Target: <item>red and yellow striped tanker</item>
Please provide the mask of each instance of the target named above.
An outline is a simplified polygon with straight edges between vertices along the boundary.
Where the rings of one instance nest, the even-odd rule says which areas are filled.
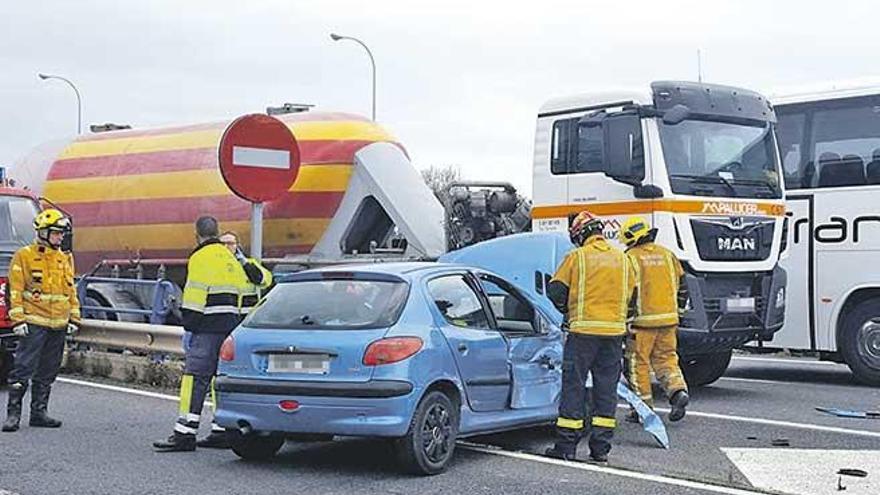
[[[250,204],[232,193],[221,178],[218,162],[218,144],[228,121],[205,124],[140,130],[117,131],[83,136],[68,144],[46,165],[39,166],[34,159],[25,159],[18,166],[14,176],[72,215],[75,229],[74,248],[80,270],[85,271],[102,259],[185,259],[194,246],[193,222],[200,215],[210,214],[219,219],[222,230],[236,230],[245,243],[249,238]],[[389,142],[399,146],[394,137],[378,125],[362,117],[349,114],[308,112],[280,116],[296,137],[301,153],[301,167],[296,181],[285,196],[264,205],[264,256],[269,257],[308,253],[321,238],[340,204],[352,174],[354,153],[372,143]]]

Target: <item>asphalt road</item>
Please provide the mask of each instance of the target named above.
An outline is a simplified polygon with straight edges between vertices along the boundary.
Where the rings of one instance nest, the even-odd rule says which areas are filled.
[[[727,377],[709,387],[693,392],[692,412],[683,422],[669,426],[672,447],[668,452],[656,447],[639,426],[620,422],[610,468],[548,460],[528,454],[541,451],[553,442],[552,429],[540,428],[474,438],[459,446],[454,461],[445,474],[426,478],[400,474],[386,441],[350,439],[326,443],[294,444],[289,442],[274,461],[265,463],[244,462],[228,451],[202,450],[195,453],[158,454],[149,449],[151,441],[169,435],[176,412],[176,402],[165,398],[97,388],[67,382],[57,383],[50,410],[66,422],[60,431],[24,428],[16,434],[0,434],[0,494],[83,493],[296,493],[319,494],[350,493],[393,493],[580,494],[687,494],[738,493],[713,486],[717,484],[751,490],[754,486],[786,490],[760,479],[749,464],[735,464],[726,448],[742,453],[770,451],[781,473],[787,470],[786,462],[801,464],[796,449],[809,449],[813,452],[847,451],[855,457],[834,456],[842,465],[824,462],[826,469],[857,466],[864,452],[880,449],[880,420],[843,419],[816,412],[813,406],[830,406],[857,409],[880,409],[880,390],[855,384],[844,367],[824,363],[754,359],[735,359]],[[869,483],[880,473],[869,471],[868,481],[852,480],[847,493],[860,494],[858,483]],[[838,477],[822,475],[821,484],[831,490]],[[772,441],[786,439],[789,447],[774,447]],[[0,401],[5,404],[6,392],[0,392]]]

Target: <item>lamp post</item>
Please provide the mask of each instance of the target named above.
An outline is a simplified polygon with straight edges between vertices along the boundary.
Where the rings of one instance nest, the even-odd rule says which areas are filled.
[[[330,36],[333,41],[346,40],[350,40],[356,42],[366,50],[370,60],[372,68],[372,120],[376,121],[376,67],[373,55],[367,45],[360,40],[353,37],[340,35],[335,33],[331,33]]]
[[[38,75],[40,79],[44,80],[53,79],[57,79],[62,81],[68,84],[74,91],[76,95],[77,100],[78,112],[77,133],[81,135],[82,111],[81,100],[81,96],[79,91],[73,83],[68,79],[64,77],[55,75],[51,75],[40,73]]]

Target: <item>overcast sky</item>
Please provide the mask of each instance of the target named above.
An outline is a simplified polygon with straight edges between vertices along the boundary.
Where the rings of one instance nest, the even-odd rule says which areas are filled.
[[[447,1],[163,0],[1,0],[0,15],[0,164],[12,163],[40,143],[76,133],[76,107],[73,92],[59,81],[39,81],[37,72],[62,74],[75,81],[83,95],[84,128],[93,123],[127,123],[137,128],[228,119],[284,102],[312,103],[320,110],[347,111],[370,116],[370,67],[365,52],[353,42],[331,42],[330,31],[358,37],[372,48],[378,68],[378,118],[407,148],[416,166],[458,165],[467,179],[508,179],[531,196],[532,140],[537,109],[547,98],[583,92],[646,85],[653,79],[696,79],[696,50],[701,48],[705,81],[746,86],[770,93],[780,87],[877,75],[879,3],[870,1],[805,2],[796,0],[680,1]]]

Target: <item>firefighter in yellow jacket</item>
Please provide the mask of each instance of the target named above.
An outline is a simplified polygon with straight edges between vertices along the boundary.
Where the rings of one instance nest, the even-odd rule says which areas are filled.
[[[571,221],[570,238],[578,248],[569,253],[556,272],[548,288],[548,295],[558,309],[565,314],[569,330],[563,352],[562,387],[558,418],[556,425],[558,438],[554,446],[546,451],[546,455],[566,459],[575,458],[577,446],[589,427],[590,459],[595,462],[606,463],[616,422],[615,415],[617,403],[616,387],[620,376],[626,320],[635,298],[637,279],[636,271],[629,257],[611,244],[602,236],[602,222],[587,212],[581,212]],[[585,424],[587,391],[585,386],[588,374],[592,375],[593,383],[589,425]]]
[[[51,387],[58,373],[63,355],[66,335],[77,330],[80,319],[80,310],[74,282],[73,256],[61,249],[65,235],[69,234],[71,227],[69,219],[56,209],[47,209],[36,216],[33,226],[37,234],[35,242],[18,250],[12,258],[9,274],[9,317],[13,323],[13,331],[20,339],[15,355],[15,365],[9,377],[10,386],[7,409],[7,419],[1,428],[5,433],[19,430],[23,398],[28,388],[32,383],[29,425],[33,427],[58,428],[62,422],[48,416],[47,411]]]
[[[620,240],[627,246],[627,253],[637,266],[640,278],[640,284],[637,316],[633,320],[627,344],[628,378],[631,384],[644,402],[653,407],[650,370],[653,370],[671,404],[670,421],[679,421],[684,417],[689,398],[686,384],[678,362],[676,334],[679,322],[679,308],[684,306],[686,297],[681,280],[684,274],[681,264],[672,252],[654,242],[657,229],[651,229],[645,218],[633,217],[626,221],[619,231]],[[629,420],[637,421],[637,417],[630,414]]]
[[[187,275],[182,304],[184,330],[192,333],[189,346],[185,351],[185,363],[180,392],[179,415],[172,434],[168,439],[154,442],[152,447],[160,452],[191,451],[196,450],[196,436],[199,426],[202,407],[217,369],[220,349],[225,339],[240,322],[240,296],[247,291],[250,283],[244,269],[234,256],[219,240],[219,227],[215,218],[207,216],[198,219],[196,223],[196,236],[198,245],[188,260]]]

